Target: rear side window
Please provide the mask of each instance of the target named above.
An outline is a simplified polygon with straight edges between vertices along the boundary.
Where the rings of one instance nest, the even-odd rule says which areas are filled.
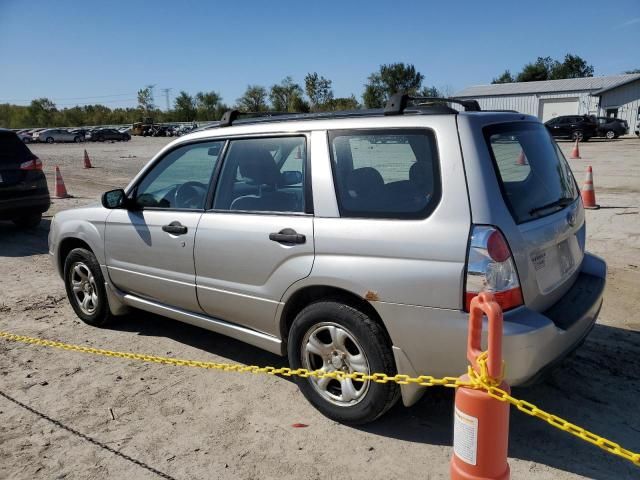
[[[441,190],[439,164],[435,137],[432,131],[424,129],[393,130],[363,130],[333,131],[329,133],[335,186],[341,217],[359,217],[413,219],[426,218],[434,210],[440,198]]]
[[[542,124],[534,123],[518,123],[516,124],[501,124],[483,128],[483,130],[501,185],[503,196],[516,222],[521,223],[529,221],[557,212],[575,201],[578,195],[576,183],[568,164],[559,148]]]
[[[35,157],[28,148],[13,131],[0,131],[0,165],[10,165],[24,162],[32,159]]]

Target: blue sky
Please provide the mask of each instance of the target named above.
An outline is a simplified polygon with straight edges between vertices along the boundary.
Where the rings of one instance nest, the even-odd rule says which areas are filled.
[[[561,58],[568,52],[580,55],[594,66],[596,75],[616,74],[640,66],[640,0],[618,0],[614,3],[586,0],[518,2],[513,0],[440,2],[364,1],[215,1],[158,0],[151,2],[131,0],[87,1],[0,0],[0,102],[26,104],[32,98],[47,96],[61,106],[101,102],[110,106],[135,105],[135,91],[147,84],[156,84],[156,103],[164,109],[165,101],[159,90],[170,86],[173,98],[181,89],[193,94],[200,90],[218,90],[226,102],[232,104],[250,83],[270,86],[289,74],[301,85],[306,72],[315,71],[333,80],[335,96],[361,95],[367,76],[381,64],[401,61],[414,64],[426,77],[426,84],[458,90],[470,85],[487,83],[507,68],[514,72],[540,55]]]

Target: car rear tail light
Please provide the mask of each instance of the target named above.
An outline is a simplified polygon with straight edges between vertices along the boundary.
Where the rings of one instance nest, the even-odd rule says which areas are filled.
[[[474,226],[472,231],[467,266],[465,296],[464,294],[465,311],[469,311],[470,301],[482,291],[493,292],[498,302],[503,310],[508,310],[524,304],[518,276],[510,249],[506,240],[499,230],[491,226]]]
[[[23,170],[42,170],[42,162],[39,158],[35,157],[31,160],[27,161],[20,164],[20,169]]]

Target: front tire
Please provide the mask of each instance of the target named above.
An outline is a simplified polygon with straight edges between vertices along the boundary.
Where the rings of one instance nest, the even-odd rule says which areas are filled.
[[[87,324],[100,327],[106,325],[112,318],[109,308],[103,275],[95,255],[89,250],[82,248],[75,248],[67,255],[64,265],[64,281],[68,299],[77,316]]]
[[[46,139],[46,143],[51,144],[53,144],[54,143],[54,139],[51,137],[47,137]]]
[[[615,139],[617,136],[614,130],[608,130],[605,135],[605,137],[609,140]]]
[[[381,326],[363,312],[349,305],[330,300],[313,303],[302,310],[295,318],[288,337],[290,368],[305,368],[309,370],[359,372],[368,374],[377,373],[396,374],[395,362],[387,337]],[[347,379],[341,380],[309,378],[295,378],[300,390],[310,403],[327,417],[339,422],[349,424],[363,424],[374,421],[392,407],[399,397],[399,386],[392,382],[382,384],[369,381],[363,382]]]

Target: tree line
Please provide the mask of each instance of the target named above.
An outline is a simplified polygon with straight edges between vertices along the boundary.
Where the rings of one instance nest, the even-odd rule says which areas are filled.
[[[232,106],[227,105],[218,91],[203,91],[191,94],[183,90],[175,97],[171,110],[162,111],[154,104],[153,86],[147,86],[137,91],[137,107],[121,108],[110,108],[100,104],[79,106],[59,109],[52,100],[45,98],[34,99],[28,106],[0,104],[0,125],[9,128],[56,126],[73,126],[135,123],[145,117],[152,117],[155,122],[197,121],[218,120],[226,110],[233,108],[247,112],[319,112],[383,107],[391,94],[400,92],[429,97],[451,96],[453,92],[448,87],[440,89],[425,84],[425,76],[412,65],[400,62],[380,65],[378,70],[368,76],[360,101],[353,95],[346,97],[335,97],[331,80],[315,72],[308,73],[301,84],[295,82],[291,76],[287,76],[279,83],[267,87],[251,83]],[[538,57],[536,61],[525,64],[521,71],[513,76],[507,69],[491,83],[507,83],[585,77],[593,76],[595,68],[577,55],[567,54],[562,61],[547,57]]]

